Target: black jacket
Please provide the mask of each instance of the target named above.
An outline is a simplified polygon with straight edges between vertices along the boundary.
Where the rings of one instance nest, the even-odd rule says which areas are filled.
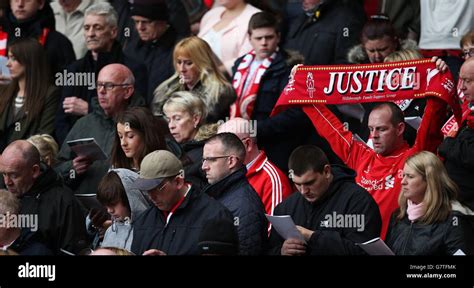
[[[56,72],[62,71],[65,67],[71,63],[76,59],[72,44],[66,36],[56,31],[54,25],[54,15],[48,3],[45,3],[44,8],[37,13],[34,17],[25,21],[19,22],[17,20],[10,9],[7,10],[6,15],[0,25],[3,30],[8,34],[8,43],[10,43],[16,39],[30,37],[37,39],[44,33],[45,29],[49,29],[44,46],[50,65],[51,76],[54,76]]]
[[[398,210],[392,214],[392,216],[386,239],[387,244],[396,255],[440,255],[451,256],[460,249],[467,255],[474,255],[474,242],[473,231],[474,215],[465,215],[458,211],[453,211],[446,221],[439,223],[428,225],[410,221],[407,216],[399,221],[396,218]]]
[[[265,210],[260,198],[248,181],[246,177],[246,169],[244,167],[238,170],[206,188],[204,192],[218,201],[228,208],[233,215],[239,238],[239,255],[260,255],[266,247],[267,241],[267,221],[265,215]]]
[[[42,237],[40,233],[32,232],[30,229],[24,228],[21,231],[20,236],[8,247],[20,255],[25,256],[47,256],[54,255],[52,251],[44,244],[42,242]]]
[[[173,50],[176,43],[179,39],[176,34],[176,31],[171,27],[166,30],[166,31],[159,39],[148,42],[142,42],[138,36],[124,47],[124,53],[140,61],[146,65],[148,73],[148,82],[146,102],[149,106],[153,99],[153,92],[161,83],[173,75],[175,71],[173,63]]]
[[[42,134],[44,133],[52,135],[54,130],[55,117],[60,95],[58,89],[51,84],[43,102],[36,101],[36,105],[42,105],[42,112],[34,119],[29,120],[24,106],[15,116],[13,111],[14,107],[14,99],[13,97],[2,112],[0,112],[0,151],[3,151],[6,146],[12,142],[17,140],[24,139],[36,134]],[[7,97],[8,95],[3,94],[2,97]],[[18,129],[19,126],[22,129]]]
[[[181,147],[184,154],[182,158],[181,157],[184,167],[186,180],[192,182],[200,191],[208,185],[207,179],[201,167],[202,163],[203,147],[206,141],[198,141],[192,140],[185,143],[181,143]]]
[[[157,249],[162,251],[169,255],[199,255],[198,245],[198,241],[203,225],[211,219],[225,219],[232,222],[232,216],[230,212],[218,202],[192,187],[184,200],[176,210],[167,224],[165,215],[155,206],[150,207],[145,211],[134,221],[133,240],[131,250],[138,255],[142,255],[146,250],[153,249]]]
[[[118,16],[118,40],[125,48],[130,40],[132,42],[139,37],[134,25],[131,13],[130,5],[129,1],[119,0],[110,0],[111,4],[117,12]],[[168,9],[169,17],[168,17],[170,25],[176,29],[179,38],[191,36],[189,19],[185,8],[181,1],[171,0],[165,0]]]
[[[60,146],[67,134],[75,123],[80,117],[71,115],[64,113],[63,104],[65,98],[75,96],[88,102],[89,106],[89,112],[93,111],[92,99],[97,98],[97,91],[95,88],[95,82],[101,69],[105,66],[114,63],[120,63],[128,67],[132,72],[135,78],[135,92],[145,97],[147,92],[148,74],[146,66],[141,62],[133,58],[122,52],[120,44],[116,41],[112,47],[111,51],[106,53],[99,53],[97,61],[93,60],[92,52],[88,51],[84,57],[74,62],[66,68],[66,77],[61,77],[68,79],[71,73],[79,73],[82,75],[87,75],[88,79],[93,77],[94,83],[85,83],[88,85],[65,85],[68,83],[57,83],[62,85],[62,93],[56,117],[56,138]],[[61,72],[64,76],[64,71]]]
[[[59,248],[76,253],[87,246],[87,239],[84,222],[85,218],[78,201],[74,196],[71,190],[64,185],[61,178],[55,171],[43,164],[41,166],[42,173],[36,180],[31,189],[21,197],[21,214],[38,215],[38,233],[41,237],[41,241],[55,254],[60,254]]]
[[[445,159],[445,166],[449,176],[460,188],[459,195],[459,201],[467,206],[472,210],[474,210],[474,129],[464,126],[455,138],[447,137],[441,144],[438,149],[439,154]]]
[[[298,18],[294,20],[285,39],[284,47],[288,49],[298,50],[304,56],[306,65],[317,65],[338,64],[347,63],[346,56],[349,49],[357,43],[362,27],[365,16],[355,12],[341,1],[335,0],[328,0],[321,4],[319,17],[314,16],[308,17],[303,11]]]
[[[361,243],[380,236],[382,222],[378,206],[371,196],[366,190],[355,183],[355,172],[348,168],[333,164],[332,168],[333,180],[323,197],[312,203],[308,202],[300,193],[294,193],[276,207],[273,215],[291,215],[294,223],[310,230],[315,231],[308,243],[307,255],[357,255],[365,253],[354,243]],[[270,254],[280,255],[284,239],[272,228],[270,236]],[[340,227],[335,220],[345,216],[353,216],[357,217],[352,223],[346,222],[346,227]]]

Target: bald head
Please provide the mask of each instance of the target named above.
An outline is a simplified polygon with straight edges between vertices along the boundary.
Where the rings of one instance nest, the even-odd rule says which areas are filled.
[[[244,164],[248,164],[252,161],[259,155],[260,151],[257,146],[256,131],[254,131],[252,124],[254,122],[241,118],[234,118],[222,124],[218,128],[218,133],[233,133],[241,140],[245,147],[246,153]]]
[[[250,137],[250,123],[248,120],[241,118],[232,118],[234,119],[229,120],[218,127],[218,133],[222,133],[226,132],[235,134],[236,135],[241,139]]]
[[[17,140],[8,145],[4,150],[1,157],[11,158],[12,159],[16,159],[28,165],[40,165],[40,154],[36,147],[27,141],[25,140]]]
[[[0,157],[0,171],[3,175],[5,185],[9,191],[19,197],[30,190],[36,180],[40,175],[40,155],[36,147],[24,140],[18,140],[7,146]]]
[[[99,74],[98,79],[100,79],[101,73],[103,77],[107,77],[109,79],[113,79],[115,84],[116,83],[123,84],[125,83],[130,84],[133,86],[135,82],[135,79],[133,74],[131,70],[126,66],[122,64],[117,63],[111,64],[105,66],[100,70]]]
[[[474,57],[470,57],[465,61],[461,67],[459,76],[462,82],[462,86],[461,89],[465,96],[467,101],[471,102],[472,104],[474,101]]]
[[[99,103],[107,116],[113,117],[126,108],[128,101],[134,92],[134,84],[135,80],[133,74],[129,68],[121,64],[109,64],[101,69],[98,76],[97,85],[97,91]]]

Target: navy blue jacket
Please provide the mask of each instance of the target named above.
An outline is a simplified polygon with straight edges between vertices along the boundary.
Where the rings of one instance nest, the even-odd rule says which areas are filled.
[[[169,255],[199,255],[198,242],[203,225],[211,219],[226,219],[226,221],[232,221],[232,214],[218,202],[197,190],[193,186],[184,200],[171,217],[166,225],[166,218],[162,212],[154,205],[146,210],[134,221],[133,240],[131,249],[136,255],[141,255],[146,251],[150,249],[157,249],[162,251]]]
[[[260,198],[248,181],[246,177],[246,168],[244,167],[238,170],[206,188],[203,192],[219,201],[234,215],[234,223],[237,227],[237,231],[239,240],[239,255],[260,255],[266,247],[267,237],[267,221],[265,215],[265,210]]]

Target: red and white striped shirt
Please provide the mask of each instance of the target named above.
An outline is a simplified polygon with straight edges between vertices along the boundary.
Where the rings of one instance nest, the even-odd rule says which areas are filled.
[[[249,182],[258,194],[264,205],[266,213],[270,215],[273,215],[274,208],[293,192],[289,181],[286,175],[268,159],[264,151],[261,151],[260,153],[248,169],[246,176]]]

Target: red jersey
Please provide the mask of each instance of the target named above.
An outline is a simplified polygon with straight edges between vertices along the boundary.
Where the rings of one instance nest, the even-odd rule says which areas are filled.
[[[443,101],[435,98],[428,98],[424,116],[419,128],[414,146],[410,148],[407,144],[387,156],[381,156],[361,142],[354,139],[352,133],[346,129],[336,116],[324,105],[307,106],[302,109],[309,115],[318,133],[328,140],[333,150],[345,164],[357,172],[356,182],[370,193],[379,206],[382,219],[381,237],[385,239],[391,215],[398,206],[398,197],[401,190],[401,183],[404,164],[406,159],[417,152],[424,150],[436,153],[436,149],[443,139],[440,129],[445,118],[440,115],[446,115],[446,106]]]
[[[249,182],[258,194],[264,205],[266,213],[270,215],[273,215],[274,208],[293,192],[287,176],[277,167],[273,163],[269,161],[264,151],[261,151],[252,165],[248,170],[246,176]]]

